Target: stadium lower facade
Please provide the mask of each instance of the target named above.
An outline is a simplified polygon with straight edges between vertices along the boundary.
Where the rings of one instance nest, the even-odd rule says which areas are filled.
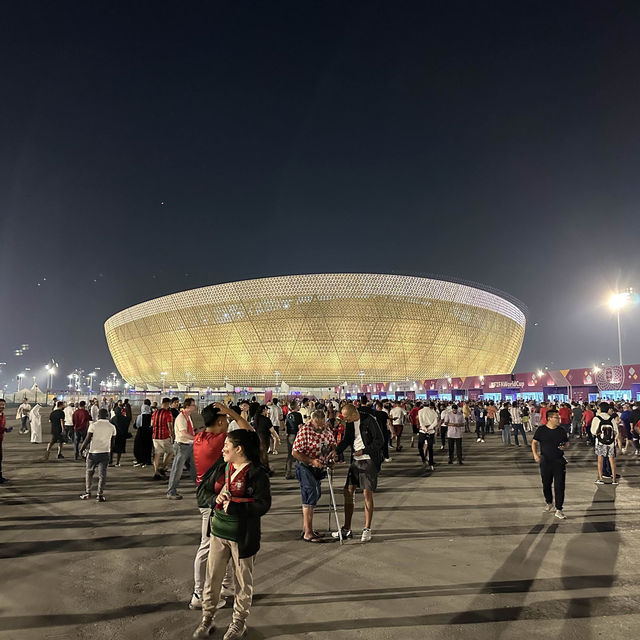
[[[226,283],[185,291],[144,302],[117,313],[105,322],[105,333],[110,352],[122,377],[137,388],[219,388],[224,386],[268,388],[284,384],[297,388],[334,387],[344,385],[507,373],[512,371],[523,343],[526,324],[525,308],[516,300],[476,285],[424,277],[383,274],[330,273],[273,277]]]

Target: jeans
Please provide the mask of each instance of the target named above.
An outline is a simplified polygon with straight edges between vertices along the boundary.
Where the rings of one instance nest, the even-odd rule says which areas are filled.
[[[295,477],[293,469],[294,462],[295,460],[292,455],[292,448],[297,434],[291,433],[286,433],[287,449],[287,458],[285,466],[285,478],[291,478]]]
[[[456,450],[458,462],[462,462],[462,438],[450,438],[448,441],[449,457],[449,461],[453,462],[454,454],[454,446]]]
[[[321,479],[311,471],[309,467],[297,461],[295,466],[297,479],[300,483],[302,503],[302,507],[315,507],[321,496]]]
[[[106,482],[107,470],[109,459],[109,453],[88,453],[86,461],[86,473],[85,484],[86,492],[90,494],[91,490],[94,472],[97,466],[98,472],[98,494],[99,496],[103,494],[104,486]]]
[[[515,444],[519,445],[518,435],[521,434],[524,442],[525,446],[528,444],[526,435],[524,429],[524,424],[517,423],[512,425],[514,434]]]
[[[494,431],[494,427],[495,419],[493,418],[487,418],[486,421],[486,433],[495,433]]]
[[[195,466],[193,462],[193,444],[174,443],[174,457],[169,478],[168,493],[175,495],[183,472],[186,460],[190,460],[190,473],[192,481],[195,482],[196,475],[195,472]]]
[[[485,435],[485,424],[482,422],[477,422],[476,425],[476,432],[477,438],[484,439]]]
[[[81,431],[74,431],[74,445],[75,457],[77,460],[80,456],[79,450],[87,434],[87,430]]]
[[[25,433],[29,431],[28,420],[29,420],[28,416],[23,416],[21,419],[21,424],[20,433]]]
[[[541,459],[540,470],[542,480],[544,497],[547,504],[553,503],[552,484],[555,492],[555,506],[557,510],[562,510],[564,501],[565,489],[566,467],[566,461],[563,456],[562,458],[553,460]]]
[[[501,427],[502,433],[502,438],[503,444],[508,445],[512,444],[511,443],[510,437],[511,425],[505,425]]]
[[[427,454],[428,456],[428,461],[429,465],[434,466],[434,459],[433,450],[435,438],[435,434],[430,434],[420,431],[418,435],[418,450],[421,457],[423,463],[427,463]],[[426,455],[424,449],[425,443],[427,446],[427,453]]]

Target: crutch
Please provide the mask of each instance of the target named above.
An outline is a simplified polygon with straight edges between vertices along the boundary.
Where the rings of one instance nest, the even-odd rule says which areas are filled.
[[[330,498],[331,505],[329,511],[329,532],[331,529],[331,508],[335,516],[339,540],[341,545],[343,544],[342,528],[339,522],[337,508],[336,504],[335,499],[332,482],[333,474],[333,470],[331,467],[327,467],[327,477],[329,486]]]

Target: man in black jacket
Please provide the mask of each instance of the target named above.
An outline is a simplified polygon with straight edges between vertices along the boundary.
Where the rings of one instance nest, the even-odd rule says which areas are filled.
[[[363,491],[365,506],[365,523],[360,542],[368,542],[371,538],[371,528],[374,506],[373,495],[377,487],[377,479],[382,462],[383,436],[377,421],[374,417],[365,413],[360,413],[353,404],[346,404],[342,409],[342,415],[346,423],[344,436],[337,448],[337,454],[343,453],[348,446],[352,448],[352,459],[344,489],[344,503],[345,517],[342,532],[343,538],[352,538],[351,524],[354,508],[354,502],[353,498],[356,488],[361,487]],[[340,534],[336,531],[332,535],[337,538]]]

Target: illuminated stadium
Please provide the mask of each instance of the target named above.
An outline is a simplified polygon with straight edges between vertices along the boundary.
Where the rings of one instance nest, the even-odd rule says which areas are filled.
[[[484,375],[511,372],[521,349],[526,323],[524,308],[517,300],[477,285],[423,277],[381,274],[332,273],[272,277],[226,283],[185,291],[147,301],[117,313],[105,322],[106,339],[115,363],[126,382],[137,387],[165,387],[217,388],[226,385],[266,388],[283,383],[296,388],[332,387],[346,383],[364,383],[430,379],[448,376]]]

